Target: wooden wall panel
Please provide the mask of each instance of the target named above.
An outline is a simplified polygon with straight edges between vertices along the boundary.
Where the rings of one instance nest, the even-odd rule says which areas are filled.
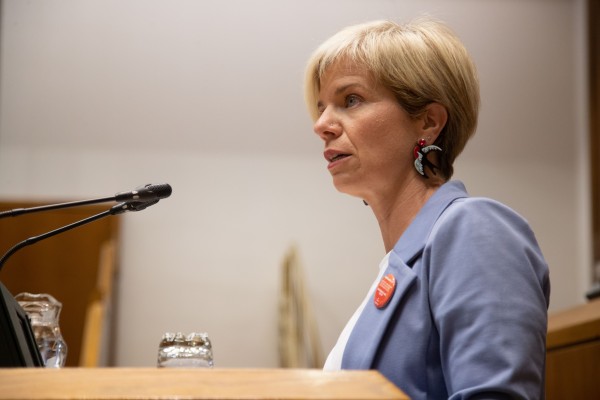
[[[49,293],[63,304],[60,320],[61,331],[68,347],[67,366],[76,366],[79,362],[86,309],[92,298],[96,285],[101,245],[110,240],[117,240],[118,234],[119,216],[109,216],[20,249],[8,260],[0,272],[0,280],[13,295],[23,292],[42,293]],[[112,204],[107,204],[41,212],[0,219],[0,254],[4,254],[15,244],[30,237],[39,235],[104,211],[110,208]],[[37,206],[38,202],[0,202],[0,211]],[[63,201],[53,201],[40,204],[59,203]]]

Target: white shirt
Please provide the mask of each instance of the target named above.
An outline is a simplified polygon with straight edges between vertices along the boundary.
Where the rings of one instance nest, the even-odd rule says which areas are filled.
[[[359,317],[368,301],[373,301],[373,297],[377,286],[382,278],[385,271],[388,265],[390,253],[387,253],[379,264],[379,272],[366,297],[352,316],[341,333],[335,345],[329,354],[323,368],[325,370],[340,370],[341,368],[342,360],[345,348],[350,335]]]

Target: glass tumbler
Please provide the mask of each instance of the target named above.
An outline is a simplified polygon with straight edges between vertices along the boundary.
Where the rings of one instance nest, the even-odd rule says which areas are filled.
[[[213,356],[211,343],[207,333],[203,333],[193,332],[186,335],[180,332],[175,333],[167,332],[163,336],[159,346],[157,363],[158,367],[202,368],[209,368],[213,367]]]

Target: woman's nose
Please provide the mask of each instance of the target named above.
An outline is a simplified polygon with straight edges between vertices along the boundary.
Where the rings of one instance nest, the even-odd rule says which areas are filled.
[[[335,116],[333,112],[329,111],[329,109],[325,109],[321,114],[314,124],[313,128],[315,133],[322,139],[326,141],[341,135],[341,126],[338,120]]]

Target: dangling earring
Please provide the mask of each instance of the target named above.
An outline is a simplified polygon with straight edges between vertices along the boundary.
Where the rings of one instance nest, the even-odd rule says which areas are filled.
[[[435,176],[436,174],[435,169],[439,169],[439,167],[431,162],[427,157],[427,153],[431,151],[443,151],[440,147],[433,145],[426,146],[426,139],[420,139],[417,144],[414,148],[413,153],[415,159],[414,164],[415,168],[419,174],[425,177],[425,178],[429,178],[425,172],[424,167],[428,167],[432,171]]]

